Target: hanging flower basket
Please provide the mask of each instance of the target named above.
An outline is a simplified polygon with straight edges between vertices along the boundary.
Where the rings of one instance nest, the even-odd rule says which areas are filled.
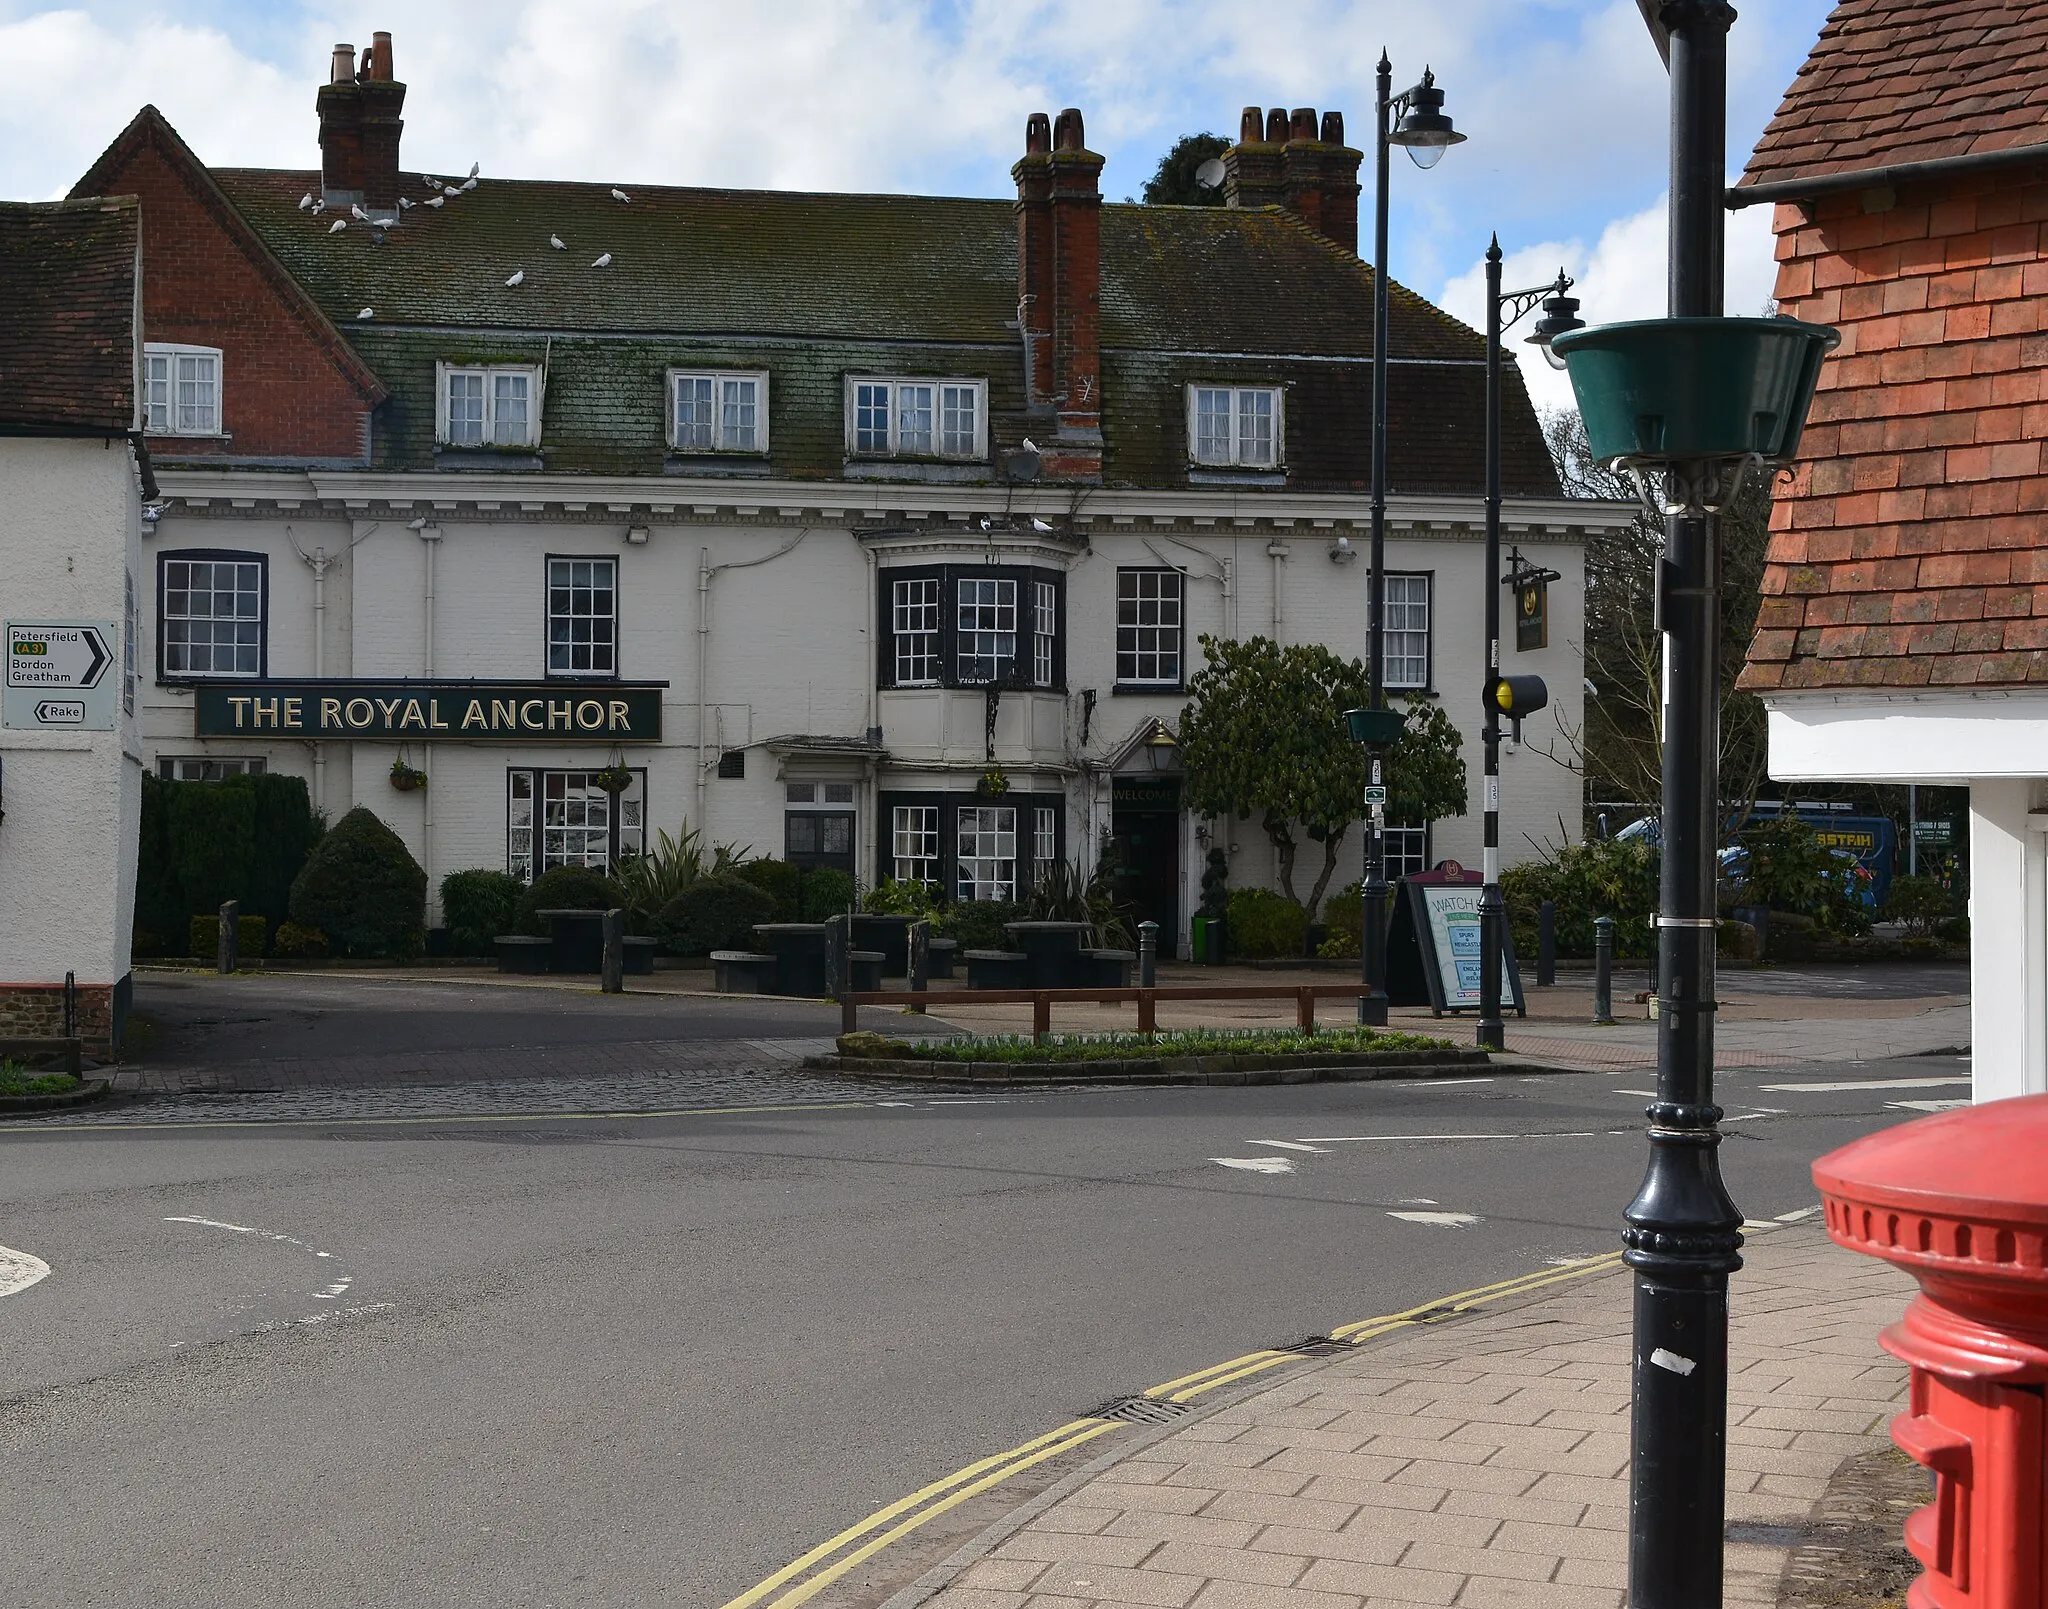
[[[622,765],[611,765],[597,772],[593,779],[595,786],[601,790],[614,795],[621,793],[631,786],[633,781],[632,771]]]
[[[992,767],[978,779],[975,790],[976,794],[980,797],[992,799],[1003,797],[1009,791],[1010,783],[1000,766]]]
[[[411,766],[401,758],[394,762],[390,772],[390,780],[394,789],[403,792],[424,790],[428,783],[427,773]]]

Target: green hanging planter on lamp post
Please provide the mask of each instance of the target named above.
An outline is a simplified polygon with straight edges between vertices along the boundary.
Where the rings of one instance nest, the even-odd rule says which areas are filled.
[[[1824,358],[1841,340],[1838,330],[1788,318],[1685,317],[1627,322],[1582,329],[1555,337],[1551,348],[1566,364],[1595,459],[1644,467],[1687,461],[1757,458],[1778,463],[1795,456]]]

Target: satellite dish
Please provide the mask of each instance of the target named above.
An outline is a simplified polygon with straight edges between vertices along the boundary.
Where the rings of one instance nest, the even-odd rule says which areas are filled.
[[[1226,173],[1225,166],[1220,158],[1212,158],[1202,164],[1196,171],[1195,181],[1198,186],[1208,189],[1217,189],[1223,185]]]

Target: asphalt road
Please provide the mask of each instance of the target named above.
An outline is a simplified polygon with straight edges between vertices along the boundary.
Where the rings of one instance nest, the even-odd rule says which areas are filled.
[[[824,1536],[976,1456],[1009,1447],[1109,1400],[1237,1355],[1615,1245],[1617,1220],[1642,1171],[1642,1073],[1225,1090],[1098,1091],[964,1098],[879,1095],[854,1104],[686,1117],[11,1128],[0,1132],[0,1243],[46,1260],[50,1277],[1,1298],[0,1601],[41,1606],[717,1605]],[[1853,1136],[1919,1113],[1896,1102],[1961,1099],[1967,1063],[1926,1057],[1724,1079],[1726,1175],[1744,1211],[1762,1219],[1812,1204],[1808,1161]],[[1471,1215],[1463,1225],[1393,1213]]]

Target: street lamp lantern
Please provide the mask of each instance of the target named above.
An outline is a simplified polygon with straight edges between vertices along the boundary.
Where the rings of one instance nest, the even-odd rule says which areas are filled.
[[[1435,166],[1449,146],[1464,141],[1467,137],[1455,129],[1451,119],[1442,112],[1444,93],[1436,87],[1432,71],[1426,68],[1421,82],[1406,92],[1407,110],[1400,122],[1387,137],[1391,143],[1404,147],[1416,165],[1426,170]]]
[[[1368,619],[1370,696],[1368,710],[1347,715],[1354,736],[1371,747],[1369,800],[1386,798],[1381,746],[1394,740],[1365,738],[1353,716],[1386,710],[1384,679],[1385,528],[1388,458],[1387,438],[1389,317],[1388,271],[1389,153],[1395,143],[1405,147],[1420,168],[1432,168],[1448,147],[1465,139],[1443,112],[1444,95],[1427,68],[1420,82],[1397,95],[1392,90],[1392,62],[1383,50],[1376,72],[1376,169],[1373,308],[1371,456],[1371,526]],[[1361,1025],[1384,1026],[1387,1022],[1386,951],[1389,890],[1385,876],[1385,809],[1383,803],[1371,802],[1361,903],[1361,992],[1357,1017]]]
[[[1550,367],[1562,371],[1568,367],[1565,357],[1554,349],[1553,343],[1557,337],[1585,327],[1583,320],[1578,317],[1579,300],[1567,294],[1572,282],[1561,269],[1551,295],[1542,302],[1542,313],[1526,343],[1538,346]]]

